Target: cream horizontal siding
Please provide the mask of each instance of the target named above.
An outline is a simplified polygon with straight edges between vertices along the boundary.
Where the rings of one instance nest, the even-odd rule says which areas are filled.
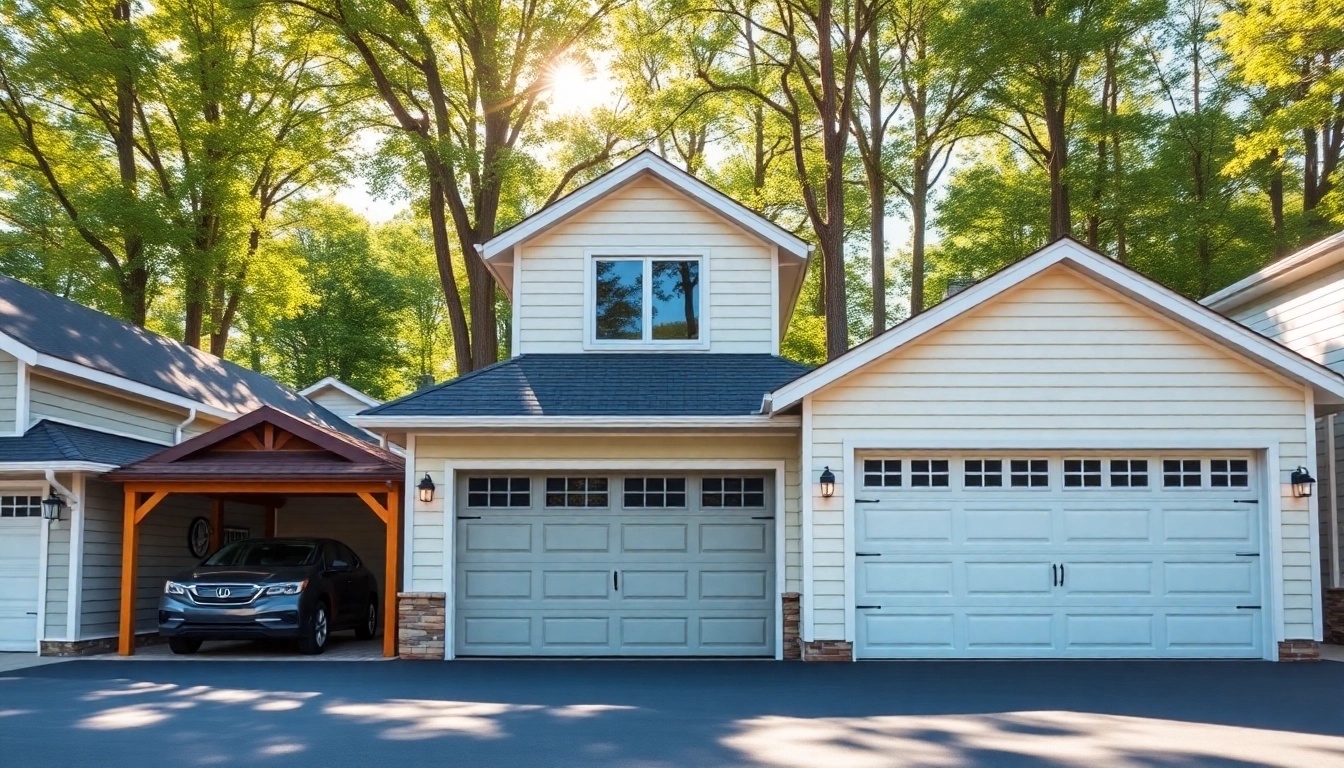
[[[433,503],[416,505],[409,529],[413,538],[411,549],[411,590],[418,591],[444,592],[444,497],[451,492],[443,473],[449,461],[500,460],[506,468],[508,461],[557,461],[578,460],[601,461],[666,461],[679,460],[705,462],[741,460],[785,461],[785,567],[786,591],[801,592],[800,496],[798,438],[797,433],[774,436],[548,436],[415,436],[414,476],[423,477],[427,472],[438,487]]]
[[[170,443],[174,440],[177,425],[185,420],[186,413],[161,408],[96,389],[33,374],[31,380],[30,425],[47,417],[92,428],[118,432],[155,441]]]
[[[1308,357],[1339,371],[1344,371],[1344,263],[1305,277],[1246,306],[1237,308],[1230,313],[1230,317]]]
[[[829,465],[843,488],[845,439],[881,445],[915,432],[950,447],[961,441],[1050,442],[1063,449],[1110,436],[1134,446],[1148,439],[1157,448],[1197,432],[1249,447],[1278,444],[1283,484],[1282,547],[1287,637],[1312,638],[1310,512],[1306,500],[1293,497],[1285,484],[1292,469],[1308,461],[1305,390],[1238,358],[1061,265],[811,396],[812,473]],[[844,639],[845,629],[844,561],[834,556],[844,551],[843,493],[839,489],[831,499],[813,496],[814,578],[813,619],[816,639]]]
[[[707,315],[711,352],[768,353],[775,347],[772,323],[772,248],[672,187],[651,178],[631,183],[520,246],[518,292],[514,299],[520,353],[573,353],[583,351],[585,302],[585,249],[657,248],[703,250],[708,255],[708,296],[701,295],[702,313]]]
[[[325,408],[343,419],[348,419],[357,413],[370,407],[363,402],[333,387],[327,387],[308,397],[309,400]]]
[[[0,352],[0,434],[14,434],[17,409],[18,377],[18,360],[8,353]]]

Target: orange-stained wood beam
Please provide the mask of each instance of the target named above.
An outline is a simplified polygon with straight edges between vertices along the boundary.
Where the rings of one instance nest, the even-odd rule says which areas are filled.
[[[198,481],[194,480],[132,481],[123,484],[126,490],[144,493],[154,493],[158,492],[208,494],[274,494],[278,495],[309,494],[334,495],[363,492],[382,494],[387,492],[388,486],[386,481],[322,479],[309,481],[240,481],[218,480]]]
[[[224,522],[224,500],[220,498],[214,498],[212,501],[211,522],[210,520],[211,530],[210,544],[208,550],[211,555],[215,552],[222,546],[222,541]]]
[[[261,441],[250,431],[241,432],[242,437],[256,450],[263,450],[266,448]]]
[[[282,431],[277,435],[273,445],[273,450],[281,450],[289,441],[293,437],[292,433]]]
[[[387,525],[389,518],[389,511],[384,507],[369,492],[359,492],[358,495],[375,514]]]
[[[391,658],[397,655],[398,636],[397,621],[398,610],[397,599],[400,569],[399,565],[400,543],[399,486],[394,486],[387,494],[386,540],[385,596],[384,605],[384,641],[383,648],[384,656]]]
[[[135,618],[138,565],[138,527],[136,523],[136,515],[138,504],[137,494],[133,491],[126,491],[124,501],[122,559],[118,646],[118,653],[124,657],[134,654],[135,634]]]
[[[137,524],[141,522],[147,514],[151,511],[165,498],[169,495],[169,492],[160,490],[155,492],[144,502],[134,509],[134,522]]]

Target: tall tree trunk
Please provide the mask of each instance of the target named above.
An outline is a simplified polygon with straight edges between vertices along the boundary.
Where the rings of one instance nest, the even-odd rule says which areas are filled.
[[[887,329],[885,250],[886,177],[882,172],[882,154],[883,142],[881,54],[876,34],[869,34],[867,50],[868,125],[867,176],[869,190],[870,218],[869,225],[872,297],[873,336],[880,334]]]
[[[1050,240],[1054,241],[1072,234],[1069,186],[1066,177],[1068,161],[1068,139],[1066,127],[1067,95],[1061,87],[1051,86],[1044,90],[1044,117],[1050,149],[1047,163],[1050,191]]]
[[[451,261],[449,233],[445,213],[445,196],[442,179],[436,174],[431,172],[430,180],[429,210],[433,243],[439,275],[445,296],[453,342],[456,369],[459,376],[473,370],[472,362],[471,339]]]
[[[911,318],[925,310],[925,258],[930,166],[931,162],[927,149],[917,155],[914,162],[910,204],[912,221],[912,253],[910,299]]]
[[[1288,247],[1284,209],[1284,176],[1280,161],[1280,151],[1276,148],[1269,153],[1269,171],[1268,194],[1271,210],[1272,230],[1274,245],[1274,252],[1276,256],[1281,256],[1287,253]]]
[[[132,7],[130,0],[115,0],[112,13],[113,22],[112,45],[128,59],[116,67],[117,129],[115,140],[120,180],[128,201],[138,197],[134,134],[135,114],[135,88],[131,62],[132,31],[131,20]],[[120,290],[125,315],[133,323],[143,327],[147,321],[149,272],[144,261],[144,242],[140,233],[129,228],[123,236],[125,260]]]
[[[825,319],[827,359],[833,359],[844,354],[849,348],[844,266],[844,178],[843,174],[848,123],[841,111],[839,88],[836,82],[836,62],[832,38],[827,32],[833,29],[833,13],[832,0],[818,0],[818,73],[821,90],[820,110],[822,121],[823,151],[826,173],[824,181],[825,221],[817,232],[823,256],[824,288],[827,305]]]

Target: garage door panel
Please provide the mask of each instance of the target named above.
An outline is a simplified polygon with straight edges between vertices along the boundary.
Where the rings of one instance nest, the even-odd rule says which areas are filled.
[[[528,522],[501,523],[463,522],[466,552],[478,553],[519,552],[527,553],[532,551],[532,524]]]
[[[656,599],[661,600],[673,599],[684,600],[690,597],[689,582],[689,573],[685,570],[622,570],[620,574],[622,580],[621,593],[624,598],[630,600]]]
[[[1243,503],[1261,496],[1258,487],[1213,486],[1216,473],[1227,483],[1227,458],[1244,458],[1249,469],[1238,478],[1255,486],[1258,472],[1249,454],[1224,451],[1164,453],[1138,451],[1124,454],[1031,452],[1026,458],[1047,459],[1050,473],[1045,487],[1009,486],[1010,456],[980,452],[882,453],[856,456],[883,459],[883,481],[897,459],[906,470],[905,482],[856,490],[864,504],[855,506],[856,654],[860,657],[1261,657],[1264,644],[1261,547],[1262,503]],[[910,488],[910,466],[921,459],[947,459],[948,486]],[[1167,486],[1168,458],[1181,458],[1179,487]],[[1004,474],[992,484],[983,475],[1001,465]]]
[[[654,525],[656,524],[636,524],[626,523],[621,526],[622,534],[623,552],[652,552],[685,553],[689,551],[688,543],[690,539],[688,524],[684,523]]]
[[[620,619],[622,644],[629,647],[642,648],[656,647],[664,649],[685,649],[691,646],[690,617],[625,616]]]
[[[769,575],[765,569],[749,570],[725,570],[703,569],[699,572],[699,599],[712,601],[735,600],[759,601],[767,599],[770,592]]]
[[[549,603],[558,600],[589,600],[593,599],[608,600],[610,595],[611,572],[605,569],[599,570],[565,570],[547,569],[542,574],[542,598]]]
[[[38,518],[0,519],[0,651],[31,651],[36,649],[39,582],[40,531]]]
[[[467,569],[463,574],[463,598],[467,600],[478,599],[502,599],[525,600],[532,598],[532,570]]]
[[[706,523],[699,526],[700,551],[705,554],[718,553],[766,553],[770,543],[767,538],[767,526],[763,523],[744,523],[730,524]]]
[[[606,616],[550,616],[541,618],[541,642],[545,647],[554,648],[589,649],[606,650],[612,646],[611,619]]]
[[[543,541],[544,551],[548,553],[582,552],[605,553],[610,550],[610,526],[605,524],[547,523],[543,527]]]
[[[732,649],[749,650],[767,647],[770,630],[767,616],[702,616],[699,620],[700,646],[720,652]]]
[[[469,648],[482,647],[496,648],[501,647],[527,648],[532,646],[532,619],[526,616],[477,616],[467,618],[463,621],[459,634],[465,647]]]

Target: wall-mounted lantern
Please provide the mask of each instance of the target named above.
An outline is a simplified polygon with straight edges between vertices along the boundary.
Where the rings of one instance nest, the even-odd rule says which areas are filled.
[[[427,503],[433,500],[435,488],[436,486],[427,472],[417,486],[418,492],[418,497],[421,502]]]
[[[835,489],[835,476],[827,465],[819,477],[820,487],[820,493],[823,498],[829,498],[833,496]]]
[[[1293,489],[1294,496],[1299,497],[1310,497],[1316,480],[1313,478],[1305,467],[1300,466],[1291,473],[1291,482]]]
[[[67,504],[53,489],[47,498],[41,501],[44,519],[51,520],[60,520],[62,510],[66,508]]]

